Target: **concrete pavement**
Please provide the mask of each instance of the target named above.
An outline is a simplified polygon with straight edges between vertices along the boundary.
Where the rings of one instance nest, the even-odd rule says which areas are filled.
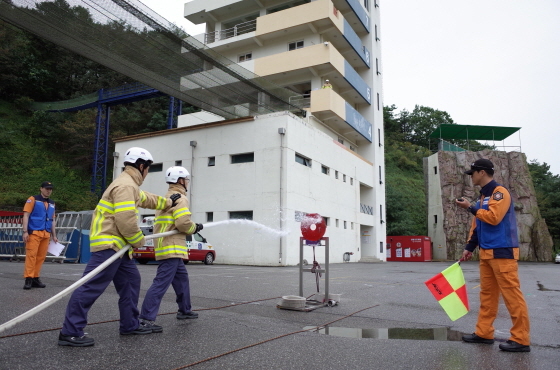
[[[176,320],[174,313],[177,309],[172,288],[164,297],[157,322],[164,327],[163,333],[138,336],[119,336],[118,324],[117,294],[111,285],[91,309],[86,330],[95,340],[95,347],[79,348],[59,347],[57,343],[58,329],[62,324],[68,296],[35,316],[0,334],[0,369],[169,369],[184,368],[189,365],[195,369],[300,369],[317,367],[343,369],[551,369],[560,367],[560,264],[520,262],[520,275],[531,318],[532,349],[531,353],[505,353],[498,349],[499,342],[507,339],[511,322],[503,302],[495,324],[497,342],[493,345],[466,344],[458,340],[461,334],[474,331],[478,308],[478,262],[462,263],[467,282],[471,312],[455,322],[451,322],[424,285],[424,281],[449,266],[451,262],[389,262],[372,264],[352,263],[331,265],[330,292],[343,294],[339,306],[321,308],[311,312],[299,312],[276,309],[277,297],[298,294],[298,267],[252,267],[248,266],[188,264],[193,306],[200,316],[197,320]],[[0,323],[4,323],[48,299],[80,278],[85,265],[45,263],[41,278],[48,288],[23,290],[23,263],[0,261]],[[138,265],[142,278],[141,302],[156,272],[156,264]],[[314,275],[305,273],[305,296],[314,293],[315,283]],[[302,330],[310,326],[322,326],[331,322],[328,335]],[[240,305],[231,305],[249,301],[256,302]]]

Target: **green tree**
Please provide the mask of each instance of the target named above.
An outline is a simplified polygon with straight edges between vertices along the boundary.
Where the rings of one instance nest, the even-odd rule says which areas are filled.
[[[546,163],[540,163],[533,159],[529,164],[529,169],[535,188],[538,205],[541,215],[545,220],[554,242],[554,247],[557,252],[560,252],[560,175],[553,175],[550,171],[550,166]]]

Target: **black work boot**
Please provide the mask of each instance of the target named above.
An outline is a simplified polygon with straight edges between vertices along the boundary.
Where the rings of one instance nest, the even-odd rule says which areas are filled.
[[[33,279],[29,277],[28,277],[24,279],[26,280],[25,281],[23,289],[27,290],[32,288],[32,283]]]
[[[44,288],[47,286],[43,283],[42,283],[39,277],[37,277],[32,279],[32,287]]]

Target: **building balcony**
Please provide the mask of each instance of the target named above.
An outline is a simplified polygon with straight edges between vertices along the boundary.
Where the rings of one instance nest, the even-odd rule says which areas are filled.
[[[359,104],[364,103],[371,104],[371,88],[352,67],[339,51],[330,44],[326,43],[303,48],[259,58],[254,60],[254,74],[265,77],[279,85],[284,86],[291,82],[299,82],[313,79],[317,76],[328,77],[334,87],[345,99],[353,104]]]
[[[368,33],[370,32],[370,17],[367,10],[364,9],[359,0],[333,0],[334,6],[344,14],[350,24],[359,32],[362,30]]]
[[[334,130],[357,141],[364,138],[369,142],[373,142],[372,131],[372,125],[343,98],[331,89],[311,90],[311,103],[309,112],[319,119],[325,124]]]
[[[195,36],[195,38],[208,45],[219,52],[221,48],[243,47],[252,43],[262,47],[268,40],[272,40],[278,37],[308,31],[321,34],[324,40],[328,41],[334,45],[355,68],[371,66],[370,58],[370,51],[362,43],[359,37],[350,24],[334,6],[330,0],[318,0],[258,17],[254,20],[239,23],[229,28]]]
[[[318,0],[312,2],[257,18],[257,24],[255,36],[261,42],[272,39],[290,32],[295,33],[306,29],[316,33],[322,34],[324,38],[333,44],[339,50],[344,54],[351,52],[352,55],[346,56],[347,59],[352,60],[357,56],[365,66],[370,67],[370,52],[362,43],[359,37],[345,18],[334,6],[330,0]]]
[[[204,44],[210,44],[219,41],[228,39],[256,31],[256,20],[250,20],[252,21],[245,22],[238,24],[233,27],[224,30],[216,31],[204,34]]]

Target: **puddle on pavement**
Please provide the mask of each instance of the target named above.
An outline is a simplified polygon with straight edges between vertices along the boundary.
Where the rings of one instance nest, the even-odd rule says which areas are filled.
[[[427,340],[450,341],[461,341],[461,337],[466,334],[459,331],[451,330],[445,327],[439,328],[418,329],[412,328],[374,328],[370,329],[360,328],[332,327],[326,326],[314,331],[309,331],[316,333],[340,337],[353,338],[392,339]],[[311,326],[305,326],[304,330],[312,329],[317,327]]]

